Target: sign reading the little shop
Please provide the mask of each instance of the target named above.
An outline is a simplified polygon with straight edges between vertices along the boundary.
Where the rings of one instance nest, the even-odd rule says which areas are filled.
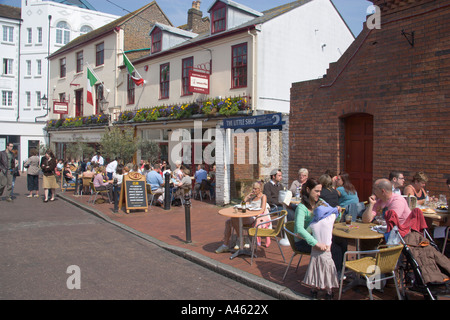
[[[126,175],[124,175],[123,180],[119,204],[120,209],[125,202],[126,212],[129,213],[131,209],[144,209],[146,213],[148,208],[147,196],[146,181],[145,176],[140,174],[136,172],[131,172]]]
[[[273,114],[268,114],[256,116],[244,117],[228,119],[223,120],[223,128],[227,129],[252,128],[264,128],[281,127],[284,123],[282,120],[282,113],[275,113]]]
[[[192,71],[189,71],[189,91],[192,92],[196,93],[209,94],[209,81],[210,79],[209,74],[194,71],[190,70]]]

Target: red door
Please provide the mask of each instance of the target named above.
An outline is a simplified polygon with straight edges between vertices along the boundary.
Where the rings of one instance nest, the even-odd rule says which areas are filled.
[[[373,116],[366,114],[356,114],[345,119],[345,158],[344,169],[349,175],[352,183],[357,190],[360,201],[367,201],[369,196],[372,194],[373,150]]]

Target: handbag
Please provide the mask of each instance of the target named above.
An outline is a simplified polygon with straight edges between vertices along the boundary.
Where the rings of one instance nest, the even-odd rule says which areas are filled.
[[[18,167],[15,167],[13,170],[13,176],[15,177],[20,176],[20,173]]]

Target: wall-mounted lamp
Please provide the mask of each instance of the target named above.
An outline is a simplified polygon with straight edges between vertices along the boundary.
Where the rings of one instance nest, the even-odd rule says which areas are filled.
[[[45,95],[45,93],[41,98],[41,104],[44,110],[49,110],[46,108],[48,103],[48,99]]]

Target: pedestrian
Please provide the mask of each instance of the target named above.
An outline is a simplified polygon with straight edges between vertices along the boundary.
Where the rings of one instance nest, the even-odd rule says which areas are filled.
[[[20,176],[20,174],[18,165],[17,154],[18,154],[17,150],[13,150],[14,162],[14,168],[12,172],[12,177],[13,175],[12,181],[12,185],[10,195],[11,198],[14,198],[13,194],[14,190],[15,183],[16,177]]]
[[[34,197],[40,197],[39,196],[39,172],[40,168],[39,164],[40,160],[36,149],[31,149],[30,152],[30,156],[27,160],[24,165],[25,168],[27,168],[27,188],[29,192],[28,198],[29,198],[33,197],[33,191],[35,191]]]
[[[6,200],[9,202],[13,201],[10,195],[12,188],[12,181],[13,179],[12,172],[15,166],[14,156],[12,152],[13,147],[13,143],[9,143],[4,151],[0,152],[0,197],[2,196],[5,189],[6,188],[7,195]]]
[[[55,190],[58,186],[55,175],[56,161],[54,154],[51,150],[47,150],[45,155],[41,161],[41,167],[43,174],[44,201],[44,202],[53,201],[55,200]],[[49,190],[51,193],[51,198],[48,200],[49,194]]]

